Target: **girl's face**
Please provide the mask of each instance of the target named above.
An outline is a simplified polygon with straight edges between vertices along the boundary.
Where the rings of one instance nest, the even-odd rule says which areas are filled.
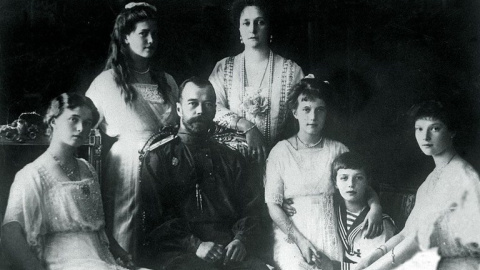
[[[415,121],[415,136],[418,144],[420,148],[426,155],[433,156],[439,155],[443,153],[452,146],[452,139],[455,134],[449,130],[447,126],[441,121],[437,119],[431,118],[422,118]]]
[[[239,28],[241,37],[245,46],[250,47],[258,47],[264,45],[268,45],[268,24],[264,16],[262,11],[256,6],[248,6],[244,8],[241,14]]]
[[[359,204],[364,203],[365,198],[365,194],[368,184],[366,175],[364,170],[358,169],[338,169],[336,179],[336,187],[339,191],[342,197],[346,202]]]
[[[58,118],[53,119],[51,124],[53,128],[52,141],[58,141],[64,144],[69,145],[73,147],[77,147],[82,145],[85,141],[90,131],[93,126],[93,121],[92,112],[89,108],[84,106],[80,106],[72,109],[65,108],[62,114],[57,117]]]
[[[128,34],[125,38],[125,42],[129,49],[130,55],[135,61],[138,57],[147,58],[151,58],[154,54],[157,48],[158,44],[158,28],[157,23],[153,20],[147,20],[136,23],[135,30]]]
[[[293,111],[294,117],[298,120],[299,126],[299,132],[311,135],[316,135],[320,134],[323,129],[325,122],[326,118],[327,110],[325,102],[321,99],[317,98],[311,99],[307,99],[305,95],[301,94],[298,98],[298,104],[297,109]]]

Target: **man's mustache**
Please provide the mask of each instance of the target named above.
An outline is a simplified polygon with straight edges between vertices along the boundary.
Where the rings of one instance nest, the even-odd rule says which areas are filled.
[[[204,116],[199,116],[191,118],[188,121],[188,123],[192,124],[197,122],[200,123],[209,124],[213,121],[212,120],[207,118]]]

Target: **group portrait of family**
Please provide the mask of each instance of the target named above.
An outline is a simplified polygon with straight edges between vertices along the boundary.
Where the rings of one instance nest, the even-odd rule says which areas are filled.
[[[275,0],[234,0],[229,2],[223,16],[230,18],[239,51],[215,60],[215,64],[200,72],[174,77],[159,57],[162,46],[162,2],[123,2],[108,28],[110,41],[102,60],[103,68],[81,91],[60,90],[48,101],[42,117],[48,131],[48,146],[43,153],[17,171],[9,189],[5,211],[1,213],[1,251],[9,269],[48,270],[138,269],[165,270],[205,270],[226,269],[278,270],[471,269],[480,270],[480,177],[477,168],[461,139],[466,134],[464,122],[478,116],[465,116],[466,106],[447,94],[420,94],[411,96],[395,108],[396,116],[390,123],[397,132],[390,135],[412,147],[383,142],[375,132],[355,136],[346,134],[358,124],[338,116],[337,111],[349,111],[351,118],[369,106],[370,122],[361,120],[362,128],[375,127],[388,106],[361,91],[342,86],[343,81],[358,80],[355,74],[333,77],[323,70],[297,62],[272,46],[283,39],[272,34],[273,24],[279,21]],[[401,179],[396,166],[402,166],[407,175],[418,178],[412,207],[403,223],[390,212],[392,200],[382,197],[378,175]],[[102,168],[100,172],[77,152],[96,128],[107,143],[102,150]],[[422,161],[418,166],[394,165],[401,158],[388,156],[403,156],[405,160]],[[467,129],[474,133],[478,123],[471,122]],[[414,171],[427,167],[426,173]],[[449,7],[449,1],[438,1]],[[301,31],[319,30],[312,27]]]

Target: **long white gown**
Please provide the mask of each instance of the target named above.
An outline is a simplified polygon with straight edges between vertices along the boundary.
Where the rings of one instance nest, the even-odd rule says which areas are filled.
[[[177,115],[175,110],[178,88],[173,78],[169,74],[164,74],[171,89],[165,101],[159,93],[157,85],[147,84],[132,84],[137,94],[137,99],[130,104],[126,104],[121,94],[121,90],[115,83],[112,70],[108,70],[101,73],[92,83],[85,96],[90,97],[100,112],[100,128],[109,136],[117,139],[108,153],[104,165],[105,170],[102,174],[102,189],[105,208],[107,227],[121,246],[129,252],[135,254],[135,219],[138,209],[136,202],[139,191],[138,185],[139,167],[139,151],[151,135],[158,131],[164,126],[177,124]]]
[[[320,251],[333,260],[340,262],[342,257],[342,245],[338,237],[333,204],[334,187],[330,179],[330,167],[334,159],[340,154],[349,151],[347,147],[340,143],[329,139],[325,139],[321,148],[311,148],[297,150],[296,146],[285,140],[279,142],[272,150],[267,162],[265,197],[266,202],[278,203],[280,206],[285,198],[292,198],[296,213],[290,219],[303,235]],[[307,269],[314,269],[305,262],[296,244],[287,242],[287,235],[281,231],[278,227],[274,226],[274,260],[278,269],[286,270]]]
[[[53,157],[45,153],[33,162],[27,165],[17,173],[11,188],[6,212],[3,225],[12,222],[18,222],[24,230],[27,241],[33,251],[49,270],[97,270],[124,269],[116,264],[114,259],[109,250],[109,246],[104,227],[105,223],[98,179],[92,167],[83,158],[76,161],[87,166],[81,166],[81,181],[72,181],[63,173]]]

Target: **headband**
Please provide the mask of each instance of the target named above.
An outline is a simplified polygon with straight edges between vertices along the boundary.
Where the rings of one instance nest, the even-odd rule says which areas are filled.
[[[153,6],[153,5],[143,2],[132,2],[125,5],[125,9],[131,9],[138,6],[142,6],[150,8],[154,10],[155,11],[157,11],[156,7]]]

